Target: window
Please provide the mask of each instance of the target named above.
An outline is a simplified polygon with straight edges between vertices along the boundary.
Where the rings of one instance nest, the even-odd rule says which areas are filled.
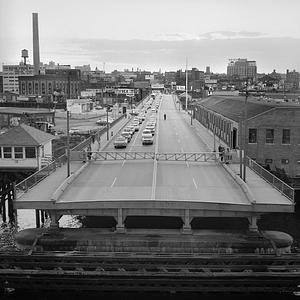
[[[41,93],[44,94],[45,94],[45,85],[44,81],[41,85]]]
[[[36,95],[39,94],[39,86],[38,82],[35,82],[35,93]]]
[[[2,148],[0,146],[0,158],[2,158]]]
[[[257,143],[257,129],[251,128],[249,130],[249,143]]]
[[[282,132],[282,144],[290,144],[290,129],[283,129]]]
[[[274,129],[266,129],[266,143],[269,144],[273,144],[274,142]]]
[[[3,147],[3,158],[12,158],[12,147]]]
[[[15,159],[23,159],[23,147],[14,147],[14,155]]]
[[[273,160],[271,159],[265,159],[265,164],[269,164],[273,162]]]
[[[25,157],[28,158],[36,158],[36,156],[35,147],[26,147],[25,150]]]

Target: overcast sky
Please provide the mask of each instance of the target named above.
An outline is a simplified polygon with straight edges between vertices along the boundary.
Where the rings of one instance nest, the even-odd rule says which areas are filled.
[[[159,0],[27,0],[0,0],[0,63],[15,64],[21,60],[21,49],[29,49],[29,60],[32,64],[32,12],[37,12],[39,17],[40,53],[41,61],[47,63],[51,60],[61,64],[81,65],[86,64],[102,69],[104,61],[106,71],[138,68],[152,70],[176,70],[185,67],[185,59],[187,55],[189,66],[204,70],[208,64],[214,72],[226,72],[226,66],[229,58],[246,58],[257,61],[258,71],[268,73],[275,69],[282,73],[289,69],[300,70],[300,16],[300,0]]]

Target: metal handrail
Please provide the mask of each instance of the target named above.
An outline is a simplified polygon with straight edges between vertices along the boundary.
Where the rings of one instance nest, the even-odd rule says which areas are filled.
[[[66,153],[59,157],[54,160],[53,162],[26,178],[22,181],[17,184],[16,185],[16,193],[18,194],[26,192],[32,187],[34,186],[52,173],[56,171],[57,167],[61,167],[63,165],[67,162],[67,157]],[[92,141],[93,137],[91,136],[90,136],[79,144],[72,148],[71,151],[80,151],[87,147]],[[94,134],[94,139],[97,135],[101,135],[106,132],[107,128],[105,127],[99,130]],[[122,116],[112,122],[110,126],[112,126],[121,120],[124,116],[122,114]]]
[[[247,166],[256,173],[262,178],[270,184],[276,189],[283,195],[287,197],[293,204],[294,202],[295,190],[290,186],[286,183],[264,168],[252,159],[248,157],[247,158]]]

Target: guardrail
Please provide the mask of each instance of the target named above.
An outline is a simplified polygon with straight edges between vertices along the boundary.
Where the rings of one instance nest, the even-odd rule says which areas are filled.
[[[248,156],[247,159],[247,166],[265,180],[269,183],[283,195],[287,197],[290,201],[294,203],[295,190],[290,186],[286,183],[268,171],[256,162],[250,158]]]
[[[161,161],[182,161],[201,162],[214,161],[214,162],[218,161],[218,152],[209,152],[187,153],[181,153],[183,152],[175,153],[165,153],[143,152],[121,152],[103,151],[91,152],[93,151],[87,153],[95,160],[138,160],[142,159],[146,160],[147,159]]]
[[[48,165],[31,175],[16,185],[16,194],[19,195],[27,191],[52,173],[56,171],[57,168],[62,166],[63,165],[67,162],[67,155],[63,154]],[[105,127],[103,128],[102,128],[96,133],[86,139],[79,144],[70,150],[73,151],[80,151],[87,147],[87,146],[93,142],[93,139],[96,139],[98,134],[99,137],[106,132],[107,128]],[[110,127],[112,126],[121,120],[124,116],[122,114],[122,116],[115,120],[111,123]]]

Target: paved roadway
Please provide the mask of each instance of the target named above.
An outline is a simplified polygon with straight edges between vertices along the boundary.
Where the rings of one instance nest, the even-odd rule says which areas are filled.
[[[67,202],[118,200],[149,200],[192,201],[223,203],[231,203],[245,205],[251,205],[239,186],[225,170],[218,163],[212,162],[174,162],[145,160],[139,161],[125,160],[123,161],[110,162],[96,161],[91,163],[72,183],[72,188],[67,188],[60,198],[58,202],[62,203]],[[155,141],[153,145],[142,145],[141,140],[142,130],[146,123],[145,121],[137,134],[136,133],[125,151],[182,152],[204,152],[209,150],[206,145],[184,120],[176,108],[171,95],[163,95],[159,111],[157,115],[157,127],[155,135]],[[112,144],[109,144],[105,151],[123,151],[125,150],[115,150]],[[147,117],[151,114],[156,114],[148,110]],[[166,112],[167,120],[162,119]]]

